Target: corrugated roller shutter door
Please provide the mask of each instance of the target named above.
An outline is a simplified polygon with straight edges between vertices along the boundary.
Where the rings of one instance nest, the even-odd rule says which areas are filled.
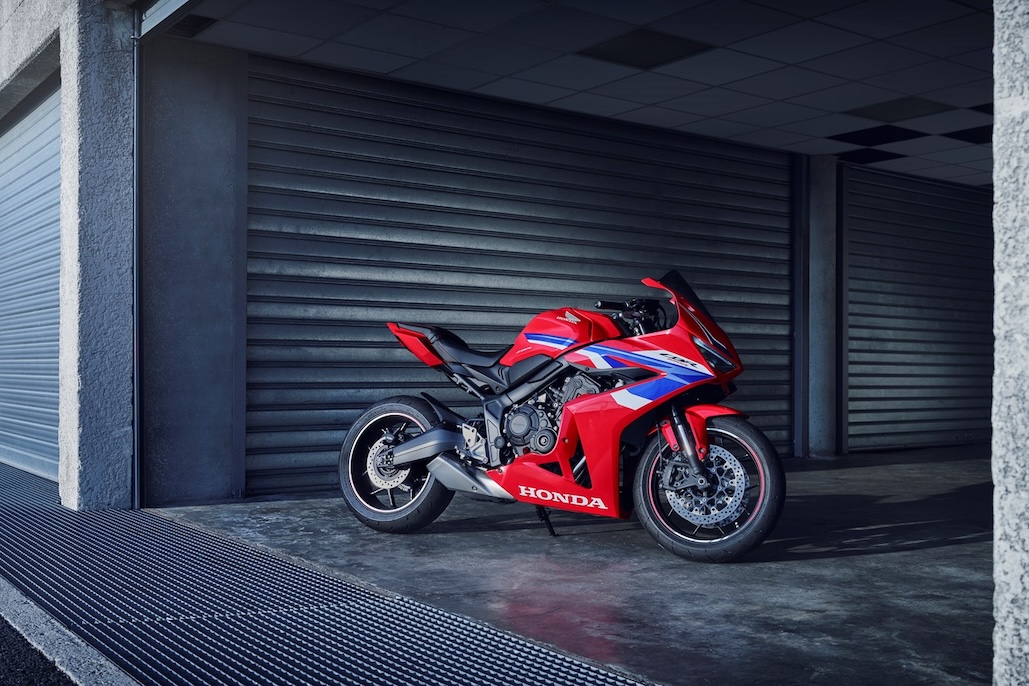
[[[383,324],[391,320],[446,326],[482,349],[502,349],[538,311],[647,292],[638,279],[676,267],[684,271],[738,344],[748,368],[733,399],[785,449],[790,443],[790,173],[788,156],[407,85],[252,57],[250,91],[248,314],[248,493],[335,486],[335,462],[347,428],[369,404],[394,394],[426,390],[458,408],[470,408],[470,398],[400,347]]]
[[[844,206],[847,241],[847,394],[848,448],[853,450],[957,444],[987,440],[990,434],[993,335],[992,194],[987,190],[847,167],[844,171]]]
[[[0,136],[0,461],[54,480],[58,472],[58,358],[60,234],[60,93],[54,93]]]

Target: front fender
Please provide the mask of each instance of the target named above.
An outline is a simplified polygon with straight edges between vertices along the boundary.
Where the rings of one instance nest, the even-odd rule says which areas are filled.
[[[708,453],[708,442],[707,423],[710,418],[720,416],[733,415],[747,417],[744,413],[732,408],[715,404],[701,404],[684,408],[684,412],[694,438],[698,455],[702,460],[706,458]]]

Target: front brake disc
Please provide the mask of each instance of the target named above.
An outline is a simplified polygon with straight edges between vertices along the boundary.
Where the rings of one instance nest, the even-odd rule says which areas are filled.
[[[731,452],[720,446],[711,445],[707,457],[704,462],[709,472],[713,475],[714,487],[706,493],[695,487],[688,487],[677,490],[666,490],[666,495],[671,506],[678,515],[696,525],[707,527],[719,527],[731,523],[743,513],[749,501],[749,476],[741,463]]]

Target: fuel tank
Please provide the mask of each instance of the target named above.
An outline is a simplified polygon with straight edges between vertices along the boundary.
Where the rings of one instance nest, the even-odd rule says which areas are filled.
[[[567,351],[586,344],[618,337],[624,335],[617,324],[604,314],[571,308],[564,308],[544,312],[534,317],[519,334],[512,347],[499,362],[503,365],[511,366],[534,356],[543,355],[552,359],[557,357]]]

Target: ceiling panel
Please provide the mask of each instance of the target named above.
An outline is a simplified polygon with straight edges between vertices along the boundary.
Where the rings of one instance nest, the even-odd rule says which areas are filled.
[[[482,95],[807,154],[826,155],[896,171],[978,185],[990,184],[992,107],[992,6],[989,0],[563,0],[294,0],[190,0],[187,19],[168,33],[245,50]],[[890,126],[909,132],[890,141]]]

